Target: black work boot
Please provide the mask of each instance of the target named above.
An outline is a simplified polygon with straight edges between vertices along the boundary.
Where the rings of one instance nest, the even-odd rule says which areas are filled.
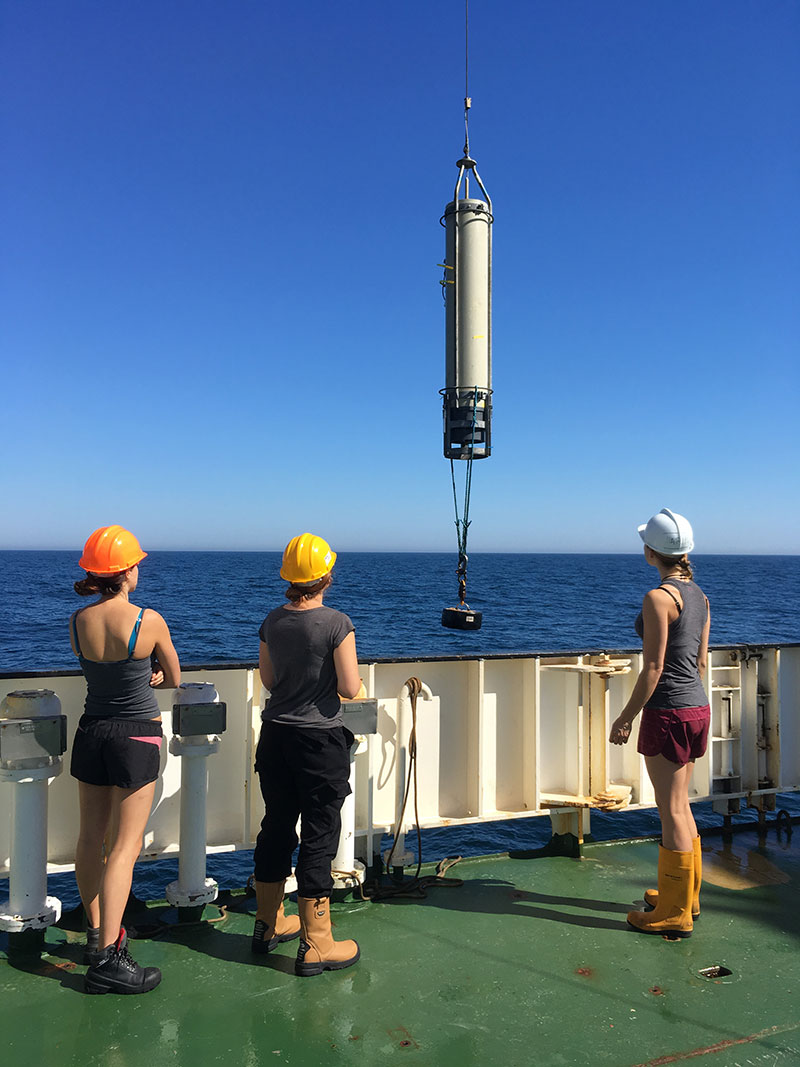
[[[161,982],[161,971],[154,967],[141,968],[130,955],[127,949],[127,935],[122,927],[117,942],[97,953],[85,975],[85,992],[89,994],[100,994],[110,992],[125,994],[145,993],[155,988]]]
[[[94,963],[99,951],[99,938],[100,928],[87,927],[86,938],[86,944],[83,957],[83,961],[84,965],[90,966]]]

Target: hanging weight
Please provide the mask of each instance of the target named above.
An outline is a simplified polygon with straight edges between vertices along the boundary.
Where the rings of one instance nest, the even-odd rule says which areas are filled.
[[[466,630],[480,630],[482,621],[482,613],[463,606],[463,608],[446,608],[442,610],[441,625],[449,629]]]

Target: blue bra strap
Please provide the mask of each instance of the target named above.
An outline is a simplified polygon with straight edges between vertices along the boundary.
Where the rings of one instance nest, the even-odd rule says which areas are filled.
[[[132,657],[134,651],[140,628],[144,609],[142,607],[136,620],[128,642],[128,659]]]
[[[78,655],[81,656],[81,650],[77,630],[76,620],[78,612],[77,610],[71,618],[71,624],[75,649]]]

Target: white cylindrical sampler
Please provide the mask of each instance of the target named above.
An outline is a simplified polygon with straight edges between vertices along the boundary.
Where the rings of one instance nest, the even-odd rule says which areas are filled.
[[[478,177],[473,160],[465,158],[459,161],[459,178],[453,200],[446,206],[443,218],[446,234],[446,251],[444,284],[446,316],[446,385],[442,391],[444,416],[444,454],[447,458],[464,460],[486,458],[491,452],[491,231],[493,220],[490,201]],[[470,198],[467,176],[465,198],[459,196],[463,177],[470,169],[473,173],[486,199]]]

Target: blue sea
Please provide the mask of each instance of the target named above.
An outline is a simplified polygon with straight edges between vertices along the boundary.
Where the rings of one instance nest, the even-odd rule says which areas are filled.
[[[441,608],[458,605],[455,553],[340,553],[327,603],[349,614],[355,625],[360,658],[472,655],[515,652],[632,649],[640,645],[632,626],[644,593],[656,583],[657,573],[645,563],[642,554],[475,554],[470,557],[467,596],[469,606],[484,613],[482,629],[469,632],[445,630],[440,624]],[[258,628],[267,611],[283,601],[284,584],[279,577],[280,553],[263,552],[151,552],[142,564],[135,602],[159,610],[167,620],[183,665],[257,661]],[[75,551],[1,551],[0,562],[0,673],[76,669],[67,633],[67,618],[83,601],[73,593],[72,583],[82,576]],[[800,642],[800,556],[698,556],[694,557],[695,577],[711,600],[712,611],[711,644]]]
[[[481,631],[453,632],[440,626],[441,608],[457,605],[456,557],[445,553],[340,553],[327,603],[350,614],[355,625],[359,655],[362,659],[507,653],[631,649],[641,646],[632,627],[643,596],[658,577],[640,555],[477,554],[470,556],[467,601],[484,615]],[[183,666],[228,662],[256,663],[259,626],[265,614],[283,600],[279,553],[199,552],[151,552],[142,564],[135,602],[158,610],[166,617]],[[0,553],[0,673],[39,672],[77,668],[69,646],[67,619],[81,602],[71,587],[81,575],[75,551],[4,551]],[[800,642],[800,556],[701,556],[694,557],[695,577],[710,598],[712,610],[711,644]],[[456,854],[467,856],[542,846],[550,835],[550,820],[542,818],[424,831],[422,856],[426,861]],[[593,813],[592,828],[595,839],[653,835],[660,829],[655,810],[621,816]],[[144,899],[161,896],[164,886],[178,876],[176,859],[137,865],[133,890]],[[208,857],[208,872],[225,889],[243,885],[252,868],[249,852]],[[72,874],[49,878],[50,890],[69,908],[79,903]],[[694,808],[700,828],[720,826],[721,818],[705,803]],[[800,815],[797,796],[779,797],[779,804]],[[734,821],[752,821],[753,812],[734,817]],[[416,851],[413,834],[406,845]]]

